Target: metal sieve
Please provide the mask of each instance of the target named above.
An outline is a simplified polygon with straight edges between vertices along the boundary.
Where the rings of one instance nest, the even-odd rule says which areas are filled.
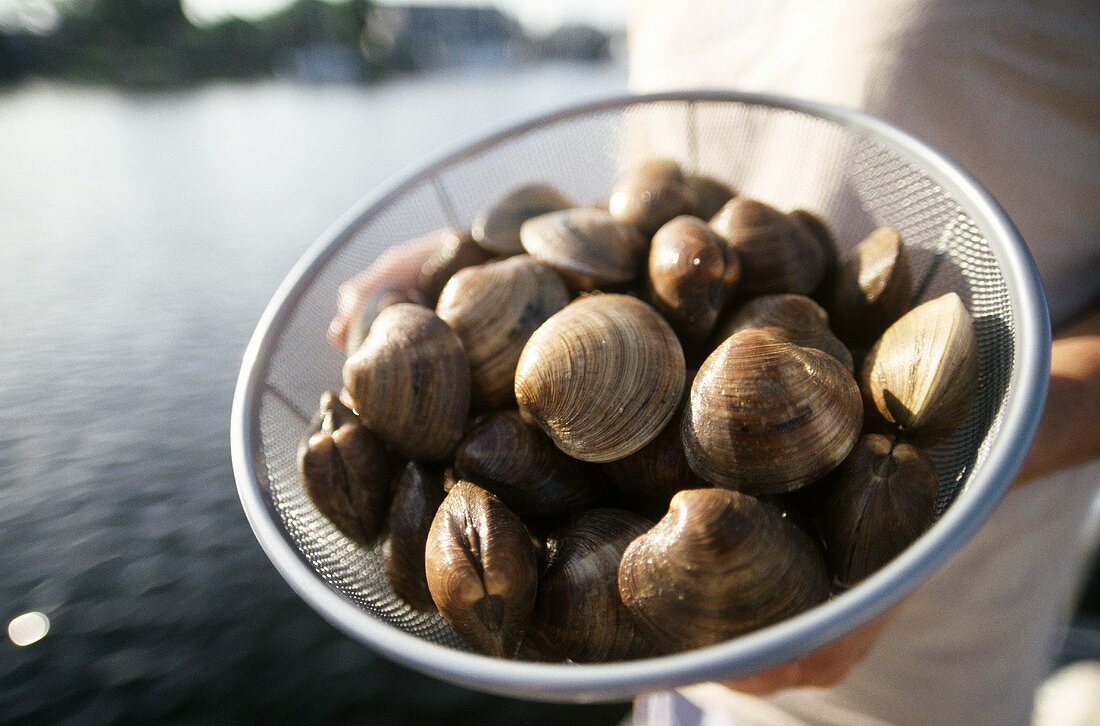
[[[1015,477],[1034,432],[1046,393],[1050,333],[1045,303],[1035,265],[1012,223],[979,184],[942,155],[898,129],[860,113],[782,97],[736,93],[695,91],[616,98],[569,108],[509,128],[443,155],[370,197],[336,223],[296,264],[265,311],[244,357],[233,406],[231,435],[234,470],[244,510],[263,549],[292,588],[333,625],[384,655],[424,673],[479,690],[531,699],[584,701],[624,699],[641,692],[748,674],[816,649],[867,622],[913,589],[977,530]],[[445,226],[467,227],[483,206],[523,183],[551,182],[583,203],[599,201],[623,170],[650,156],[674,157],[689,171],[717,176],[744,193],[785,209],[804,206],[827,218],[842,248],[851,247],[877,225],[898,227],[914,264],[917,303],[952,290],[960,295],[974,318],[982,371],[972,413],[951,439],[930,451],[941,481],[936,523],[891,564],[854,588],[797,617],[725,643],[672,656],[600,665],[548,664],[499,660],[471,653],[440,617],[416,613],[395,596],[381,568],[379,550],[362,550],[334,529],[305,496],[296,467],[296,447],[323,390],[338,390],[343,356],[324,342],[339,284],[369,265],[386,248]]]

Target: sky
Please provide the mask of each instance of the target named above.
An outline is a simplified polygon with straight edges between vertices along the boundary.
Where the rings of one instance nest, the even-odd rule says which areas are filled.
[[[581,22],[612,31],[625,29],[628,0],[375,0],[380,5],[405,4],[438,5],[494,6],[515,17],[531,32],[539,33],[551,30],[564,22]],[[184,9],[190,19],[202,23],[210,23],[234,15],[248,19],[259,18],[288,4],[292,0],[183,0]],[[0,0],[0,6],[6,1]]]

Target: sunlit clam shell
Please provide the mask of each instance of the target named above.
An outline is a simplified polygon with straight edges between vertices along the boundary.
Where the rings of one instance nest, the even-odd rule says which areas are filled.
[[[669,159],[653,159],[644,163],[621,179],[612,190],[608,202],[608,210],[613,217],[636,228],[648,239],[662,224],[681,214],[695,214],[697,205],[694,193],[688,185],[678,163]]]
[[[642,270],[647,249],[646,240],[631,226],[616,220],[608,212],[593,208],[575,208],[542,215],[526,221],[521,228],[521,238],[524,249],[534,258],[556,270],[574,288],[586,291],[607,287],[624,287],[636,279]]]
[[[520,239],[520,227],[526,220],[546,213],[572,207],[576,204],[561,191],[551,185],[539,183],[522,186],[512,191],[475,219],[471,229],[472,238],[485,250],[494,255],[507,255],[518,254],[523,251]]]
[[[739,308],[736,313],[719,326],[715,339],[719,343],[739,331],[750,328],[761,328],[778,337],[805,347],[815,348],[831,355],[841,362],[851,374],[854,370],[852,355],[848,349],[832,332],[829,326],[829,317],[823,308],[807,296],[788,294],[758,296]]]
[[[891,227],[881,227],[860,243],[843,262],[838,270],[826,302],[833,328],[841,339],[850,344],[866,347],[876,340],[883,331],[903,314],[910,304],[911,288],[910,265],[899,233]]]

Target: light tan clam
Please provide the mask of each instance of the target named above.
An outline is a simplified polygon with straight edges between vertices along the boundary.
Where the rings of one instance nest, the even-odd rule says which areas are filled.
[[[652,159],[645,162],[618,181],[612,190],[608,202],[608,209],[613,218],[637,228],[647,239],[662,225],[678,215],[696,213],[696,201],[694,193],[687,184],[679,164],[671,159]]]
[[[515,410],[493,412],[481,417],[460,444],[456,452],[455,469],[459,477],[474,482],[498,496],[519,515],[551,517],[579,510],[593,504],[605,489],[605,478],[599,466],[571,458],[558,449],[542,431],[523,422]]]
[[[553,653],[576,662],[607,662],[648,656],[655,652],[654,646],[637,628],[622,602],[618,588],[618,574],[622,554],[634,539],[648,531],[653,523],[637,515],[619,509],[599,508],[577,513],[548,536],[555,544],[553,556],[541,576],[528,639],[537,652]]]
[[[487,252],[494,255],[514,255],[523,251],[520,239],[520,227],[526,220],[549,212],[561,210],[576,206],[568,196],[549,184],[537,183],[523,186],[513,190],[476,218],[471,229],[472,238]]]
[[[356,351],[368,334],[370,327],[381,311],[392,305],[400,303],[411,303],[423,305],[427,304],[425,297],[419,290],[398,286],[386,285],[377,289],[359,302],[349,321],[346,342],[346,354],[350,356]]]
[[[705,481],[754,494],[771,494],[792,491],[821,477],[843,461],[858,438],[864,413],[858,387],[850,372],[833,356],[777,338],[766,331],[750,327],[731,336],[706,359],[693,382],[682,426],[684,448],[689,464]]]
[[[425,305],[434,306],[444,286],[455,273],[461,269],[488,261],[491,255],[482,249],[467,231],[442,230],[434,234],[438,239],[438,247],[422,265],[419,275],[418,287],[425,297]]]
[[[919,448],[879,434],[867,434],[861,438],[847,459],[823,480],[812,487],[820,490],[823,528],[831,570],[838,584],[851,586],[881,568],[916,540],[931,525],[938,489],[938,480],[931,460]]]
[[[700,343],[709,335],[723,306],[737,284],[741,270],[736,253],[701,219],[685,215],[674,218],[661,227],[653,237],[648,260],[648,285],[649,297],[655,308],[665,317],[688,346]]]
[[[849,344],[866,347],[875,341],[885,329],[905,312],[910,303],[911,289],[910,265],[899,233],[892,227],[880,227],[861,242],[839,268],[826,302],[833,328],[839,337]]]
[[[695,215],[709,221],[726,203],[736,195],[736,191],[726,183],[710,176],[695,174],[685,174],[685,183],[695,196],[696,202]]]
[[[578,290],[589,291],[606,287],[624,287],[636,279],[641,271],[647,250],[646,240],[631,226],[616,220],[608,212],[593,208],[575,208],[546,214],[527,220],[521,227],[522,246],[532,257],[556,270],[571,285]]]
[[[382,311],[359,350],[345,362],[343,373],[344,382],[365,425],[396,451],[407,458],[423,461],[441,460],[450,456],[461,438],[469,409],[470,391],[469,365],[459,337],[430,310],[418,305],[396,304]]]
[[[480,652],[499,657],[513,657],[529,624],[537,589],[536,560],[529,533],[520,519],[494,495],[468,482],[459,481],[450,491],[439,508],[430,529],[425,550],[426,578],[431,595],[441,614],[461,637]]]
[[[370,546],[374,544],[383,526],[390,497],[390,480],[393,465],[381,442],[360,424],[358,417],[329,391],[321,397],[319,409],[301,442],[298,452],[298,464],[304,489],[320,512],[344,534],[362,546]]]
[[[818,349],[835,357],[852,373],[854,369],[851,352],[832,332],[829,326],[829,316],[821,306],[807,296],[788,294],[776,294],[756,297],[749,301],[719,327],[714,339],[719,343],[735,333],[748,328],[762,328],[776,336],[802,346]]]
[[[694,489],[680,492],[673,497],[669,511],[649,532],[637,538],[623,554],[619,575],[619,591],[636,624],[662,649],[673,652],[714,644],[793,616],[826,599],[830,590],[823,556],[811,539],[769,504],[748,495],[721,489]]]
[[[425,573],[425,548],[429,531],[437,511],[444,497],[440,472],[436,469],[411,461],[396,481],[387,519],[387,534],[382,547],[383,565],[388,578],[396,593],[417,611],[434,612],[436,607],[429,591]]]
[[[514,402],[514,379],[516,364],[527,339],[543,322],[569,302],[570,293],[558,273],[525,255],[460,270],[443,290],[436,308],[437,315],[459,335],[469,360],[472,385],[471,402],[474,408],[484,410],[510,405]]]
[[[861,379],[864,394],[884,418],[923,443],[935,443],[953,430],[968,416],[978,382],[978,348],[971,318],[957,293],[948,293],[911,310],[890,326],[868,354],[863,366]]]
[[[521,355],[516,374],[515,391],[518,405],[539,423],[561,450],[577,459],[601,463],[624,458],[654,440],[674,414],[684,386],[685,366],[681,345],[667,323],[648,304],[626,295],[608,294],[580,298],[550,318],[531,337]]]
[[[817,287],[824,275],[825,259],[821,246],[805,226],[775,208],[756,200],[738,196],[729,201],[711,221],[711,226],[737,253],[743,268],[738,292],[748,296],[786,292],[807,295]]]

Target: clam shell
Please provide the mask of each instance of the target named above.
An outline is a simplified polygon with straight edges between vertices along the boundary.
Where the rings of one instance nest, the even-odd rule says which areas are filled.
[[[824,269],[822,279],[812,294],[816,299],[826,291],[831,289],[839,263],[839,254],[834,235],[826,222],[818,215],[808,210],[802,209],[795,209],[790,212],[789,216],[804,227],[818,244],[823,256]]]
[[[844,344],[833,334],[829,326],[829,316],[822,307],[807,296],[788,294],[779,294],[755,297],[744,305],[720,327],[715,338],[720,342],[739,331],[750,328],[762,328],[777,337],[805,347],[815,348],[836,358],[852,373],[854,369],[852,354]]]
[[[731,336],[706,359],[693,382],[682,426],[684,449],[689,464],[705,481],[754,494],[772,494],[792,491],[819,478],[842,462],[858,438],[864,413],[857,384],[842,364],[830,355],[777,338],[763,330],[750,328]]]
[[[566,195],[551,185],[538,183],[523,186],[513,190],[476,218],[471,229],[472,238],[485,250],[494,255],[514,255],[523,251],[520,239],[520,229],[525,220],[550,212],[574,207],[575,203]]]
[[[825,479],[812,487],[821,490],[823,528],[829,562],[835,579],[843,586],[851,586],[881,568],[916,540],[931,525],[938,491],[938,480],[931,460],[918,448],[878,434],[870,434],[862,437],[846,460]]]
[[[462,435],[469,408],[470,392],[469,365],[459,337],[430,310],[417,305],[397,304],[382,310],[359,350],[346,361],[343,370],[344,383],[356,404],[356,409],[365,425],[402,456],[421,461],[443,460],[452,455]]]
[[[606,287],[624,287],[638,277],[647,251],[646,240],[631,226],[616,220],[608,212],[592,208],[575,208],[542,215],[526,221],[521,228],[521,238],[524,249],[537,260],[556,270],[574,288],[585,291]]]
[[[710,222],[711,226],[738,254],[742,268],[739,292],[747,296],[786,292],[807,295],[817,287],[824,275],[825,259],[821,246],[804,226],[787,215],[759,201],[739,196],[729,201]]]
[[[428,588],[425,571],[425,548],[429,531],[436,513],[444,497],[440,473],[416,462],[410,462],[396,482],[387,520],[387,535],[382,546],[382,559],[385,572],[396,593],[415,609],[422,612],[434,612],[436,607]]]
[[[862,382],[864,394],[884,418],[924,443],[933,443],[948,435],[969,413],[978,381],[978,348],[971,318],[957,293],[949,293],[914,308],[890,326],[868,354],[862,369]]]
[[[736,195],[736,191],[726,183],[709,176],[693,174],[687,174],[684,181],[695,197],[696,203],[695,215],[708,221],[731,199]]]
[[[516,399],[521,409],[532,416],[560,449],[574,458],[600,463],[625,458],[654,439],[674,415],[684,385],[685,365],[680,343],[667,323],[647,304],[630,296],[611,294],[582,297],[553,316],[534,333],[521,354],[515,381]]]
[[[780,514],[774,506],[750,496],[719,488],[682,491],[673,497],[668,514],[649,531],[636,539],[624,552],[619,574],[619,593],[638,626],[662,649],[673,652],[710,645],[791,617],[826,599],[829,593],[827,569],[820,551],[808,536]]]
[[[608,209],[613,218],[637,228],[647,239],[664,223],[679,215],[696,213],[696,197],[686,182],[678,163],[668,159],[654,159],[644,163],[619,181],[612,190],[608,202]]]
[[[389,285],[379,288],[360,301],[350,318],[348,327],[345,353],[350,356],[356,351],[368,334],[370,327],[381,311],[392,305],[400,303],[411,303],[423,305],[427,304],[426,298],[419,290],[397,286]]]
[[[604,475],[597,465],[573,459],[561,452],[543,432],[524,423],[516,411],[499,411],[482,416],[461,442],[456,453],[455,467],[458,477],[474,482],[500,497],[513,511],[522,516],[556,516],[585,508],[594,503],[604,489]]]
[[[297,458],[304,489],[319,511],[335,525],[338,530],[360,545],[370,546],[375,543],[384,523],[390,496],[390,482],[392,464],[381,441],[361,425],[354,413],[337,399],[333,392],[326,392],[321,398],[319,409],[300,444]]]
[[[444,286],[455,273],[461,269],[488,261],[491,256],[481,248],[466,231],[443,230],[435,234],[439,235],[439,245],[433,254],[423,263],[419,275],[418,287],[425,297],[424,305],[434,306]]]
[[[618,573],[622,554],[634,539],[648,531],[652,523],[637,515],[622,510],[603,508],[584,511],[575,515],[549,536],[555,543],[553,558],[541,576],[528,639],[538,652],[553,653],[576,662],[607,662],[648,656],[655,652],[653,645],[637,628],[622,602],[618,588]]]
[[[514,375],[519,356],[530,335],[547,319],[570,301],[570,293],[557,273],[525,255],[467,268],[456,273],[444,289],[437,305],[436,314],[459,335],[469,361],[472,388],[471,403],[476,408],[485,410],[514,404]]]
[[[648,260],[649,299],[688,345],[702,342],[710,333],[722,308],[740,277],[740,265],[735,254],[703,220],[689,216],[679,216],[664,224],[653,237]]]
[[[873,342],[886,328],[903,314],[910,303],[911,289],[911,273],[906,252],[899,233],[891,227],[881,227],[860,243],[839,268],[826,303],[833,327],[839,337],[852,345],[865,346]]]
[[[444,618],[464,640],[480,652],[500,657],[513,657],[529,624],[537,589],[536,561],[529,534],[521,520],[494,495],[468,482],[460,481],[450,491],[437,511],[428,535],[425,554],[426,576],[432,598]]]

